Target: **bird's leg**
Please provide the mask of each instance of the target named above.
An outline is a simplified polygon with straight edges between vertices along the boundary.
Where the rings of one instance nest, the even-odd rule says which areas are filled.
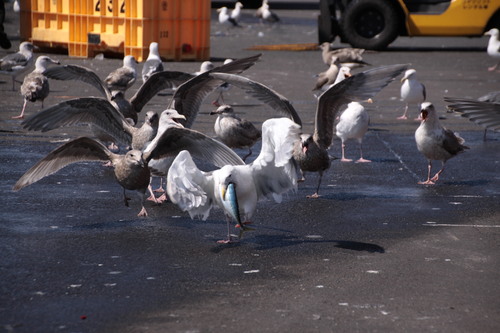
[[[123,192],[124,202],[126,207],[129,207],[129,205],[128,201],[131,200],[130,198],[126,196],[126,192],[124,188],[123,190]]]
[[[157,199],[154,194],[151,184],[151,180],[150,183],[149,187],[148,185],[148,190],[150,194],[150,195],[147,199],[148,201],[152,201],[158,204],[159,203]]]
[[[147,217],[148,215],[148,214],[144,206],[145,197],[145,193],[139,193],[141,200],[141,207],[142,207],[140,212],[139,212],[137,216],[140,217]]]
[[[484,132],[483,137],[483,141],[486,141],[486,137],[487,129],[485,129]]]
[[[300,173],[300,179],[297,179],[297,182],[304,182],[305,180],[305,173],[306,172],[302,171],[302,169],[298,168]]]
[[[435,183],[430,179],[430,175],[432,166],[432,163],[429,159],[428,168],[428,176],[426,181],[422,182],[418,182],[418,184],[432,185]]]
[[[408,108],[408,104],[405,105],[405,110],[402,116],[401,116],[396,119],[399,119],[404,120],[408,118],[407,115]]]
[[[217,243],[222,244],[229,244],[233,242],[230,231],[230,224],[231,222],[229,218],[227,217],[226,216],[227,228],[227,239],[223,240],[218,240]]]
[[[27,100],[25,99],[23,107],[20,115],[11,117],[13,119],[22,119],[24,118],[24,114],[27,103]]]
[[[496,64],[493,66],[488,68],[488,71],[495,71],[499,64],[498,62],[497,64]]]
[[[342,151],[342,155],[341,162],[352,162],[352,159],[349,159],[345,158],[345,148],[346,146],[343,142],[341,147]]]
[[[12,91],[15,91],[15,84],[16,80],[15,76],[12,76]]]
[[[242,158],[242,159],[245,163],[246,159],[247,158],[252,155],[252,151],[250,146],[249,149],[249,153]]]
[[[442,163],[442,167],[431,179],[431,181],[435,182],[439,180],[439,175],[443,172],[445,167],[445,163],[443,161]]]
[[[354,163],[370,163],[371,161],[372,160],[364,159],[362,155],[363,154],[362,151],[362,144],[361,142],[359,146],[360,152],[360,158]]]
[[[163,193],[166,191],[163,188],[163,177],[159,177],[160,179],[160,184],[158,188],[153,191],[159,193]]]
[[[319,172],[319,177],[318,184],[316,190],[316,192],[314,194],[306,196],[306,198],[308,198],[315,199],[320,197],[320,195],[318,194],[320,186],[322,180],[323,172]]]

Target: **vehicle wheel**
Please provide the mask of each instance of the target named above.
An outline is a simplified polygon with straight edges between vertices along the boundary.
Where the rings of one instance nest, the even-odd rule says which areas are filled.
[[[398,11],[395,6],[390,1],[384,0],[354,0],[349,4],[344,13],[341,25],[344,39],[354,47],[369,49],[382,49],[395,40],[399,33],[400,20]]]

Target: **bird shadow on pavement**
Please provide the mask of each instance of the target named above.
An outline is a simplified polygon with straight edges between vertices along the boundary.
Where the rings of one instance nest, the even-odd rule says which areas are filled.
[[[252,238],[243,239],[238,242],[227,244],[221,244],[211,250],[211,252],[218,253],[224,250],[244,245],[250,243],[256,244],[258,246],[254,250],[268,250],[277,248],[281,248],[306,244],[330,244],[337,248],[353,251],[375,253],[385,253],[385,249],[377,244],[367,243],[354,241],[338,240],[312,239],[305,239],[299,236],[287,235],[258,235]]]

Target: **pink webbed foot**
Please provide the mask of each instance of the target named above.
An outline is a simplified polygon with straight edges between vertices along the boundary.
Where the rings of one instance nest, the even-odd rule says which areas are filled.
[[[19,115],[17,116],[12,116],[11,119],[24,119],[24,115]]]
[[[153,190],[154,192],[159,193],[163,193],[166,191],[161,187],[156,188],[158,189]]]
[[[143,206],[140,212],[139,212],[137,216],[140,217],[147,217],[148,215],[148,214],[145,208]]]
[[[168,197],[167,197],[166,193],[163,193],[161,196],[156,199],[159,202],[157,203],[162,203],[168,201]]]
[[[430,181],[437,182],[439,180],[439,173],[437,174],[429,180],[432,180]]]
[[[405,115],[401,115],[403,116],[397,117],[397,119],[401,120],[405,120],[409,118]]]
[[[317,192],[311,195],[307,195],[306,198],[312,199],[316,199],[320,197],[320,196]]]
[[[435,184],[432,180],[428,179],[428,180],[421,182],[423,181],[418,182],[418,184],[425,185],[433,185]]]
[[[369,160],[362,158],[361,158],[357,160],[356,159],[355,163],[370,163],[373,161]]]
[[[340,161],[343,162],[351,162],[354,160],[351,159],[343,158],[342,157]]]
[[[159,203],[157,198],[153,195],[152,195],[145,200],[150,201],[152,201],[156,203]]]

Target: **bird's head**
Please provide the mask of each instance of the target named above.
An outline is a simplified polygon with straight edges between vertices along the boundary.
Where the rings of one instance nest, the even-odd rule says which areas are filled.
[[[489,30],[484,33],[484,35],[494,36],[498,36],[500,32],[499,33],[499,29],[495,28],[493,28]]]
[[[414,77],[416,74],[416,70],[414,69],[410,69],[406,70],[404,75],[402,79],[401,78],[401,82],[405,82],[404,81],[409,79],[410,77]]]
[[[223,13],[227,12],[227,7],[223,6],[225,7],[222,7],[216,10],[218,11],[216,12]]]
[[[141,167],[141,168],[145,166],[146,164],[142,156],[142,152],[139,150],[131,150],[126,153],[125,157],[127,164]]]
[[[186,116],[179,114],[177,110],[173,109],[166,109],[161,113],[160,120],[162,122],[174,123],[182,126],[183,125],[179,123],[179,119],[186,120]]]
[[[300,139],[302,150],[303,153],[305,154],[309,148],[309,145],[313,142],[313,138],[311,135],[307,134],[301,134]]]
[[[22,42],[19,47],[20,52],[33,52],[34,49],[38,49],[38,47],[29,42]]]
[[[230,105],[224,104],[222,105],[221,105],[215,110],[210,112],[211,115],[218,114],[225,114],[234,113],[234,112],[233,108]]]
[[[123,63],[125,67],[133,68],[135,69],[138,63],[134,56],[130,55],[124,56]]]
[[[55,64],[60,65],[60,62],[57,60],[55,60],[47,56],[39,56],[36,61],[35,64],[36,69],[42,71],[46,69],[51,64]]]
[[[427,121],[428,118],[435,113],[435,110],[433,104],[429,102],[425,102],[421,104],[421,117],[423,122]]]

